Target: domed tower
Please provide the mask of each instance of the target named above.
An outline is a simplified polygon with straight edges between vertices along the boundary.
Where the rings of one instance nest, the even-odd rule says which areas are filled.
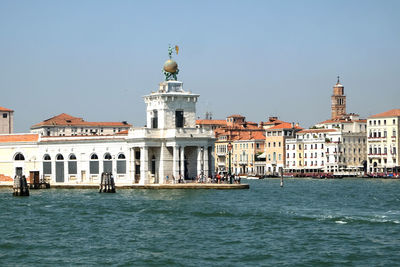
[[[172,48],[169,46],[169,59],[163,64],[163,72],[165,76],[165,81],[161,82],[157,91],[143,97],[147,107],[147,128],[169,129],[178,128],[196,128],[196,105],[199,95],[183,90],[183,83],[177,80],[177,75],[179,71],[177,63],[171,58]],[[178,52],[178,46],[175,47],[177,54]]]
[[[333,88],[333,94],[331,97],[331,117],[332,119],[336,119],[346,115],[346,97],[344,94],[344,87],[341,83],[340,85],[339,75],[338,78],[337,82]]]

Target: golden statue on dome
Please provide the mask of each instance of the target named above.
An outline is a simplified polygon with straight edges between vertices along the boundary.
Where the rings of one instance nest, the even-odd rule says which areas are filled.
[[[177,80],[177,74],[179,73],[178,64],[173,60],[172,59],[173,50],[170,44],[168,49],[169,59],[164,63],[163,68],[163,72],[165,76],[165,80],[167,81],[172,80]],[[176,44],[175,49],[175,51],[178,56],[179,50],[179,48]]]

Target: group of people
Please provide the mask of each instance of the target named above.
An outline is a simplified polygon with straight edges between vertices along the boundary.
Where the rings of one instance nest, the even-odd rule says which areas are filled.
[[[195,180],[196,183],[213,183],[224,184],[222,183],[231,184],[240,184],[241,180],[240,176],[236,175],[233,175],[225,173],[218,173],[210,177],[205,176],[207,175],[202,174],[198,175]],[[166,184],[170,183],[174,184],[179,183],[186,183],[186,181],[181,174],[179,177],[177,180],[173,175],[172,178],[166,175]]]

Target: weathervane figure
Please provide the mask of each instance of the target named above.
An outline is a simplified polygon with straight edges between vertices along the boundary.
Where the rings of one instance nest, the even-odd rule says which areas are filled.
[[[172,48],[170,44],[168,50],[169,59],[164,63],[163,70],[163,74],[165,75],[165,79],[166,81],[173,80],[177,81],[177,74],[179,73],[178,64],[177,65],[176,61],[172,60],[173,49]],[[175,49],[175,51],[178,56],[179,48],[176,44]]]

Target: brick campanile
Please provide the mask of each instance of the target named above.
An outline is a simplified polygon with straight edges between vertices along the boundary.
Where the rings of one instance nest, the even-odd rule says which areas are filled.
[[[333,94],[331,97],[331,113],[332,119],[334,119],[346,115],[346,97],[344,94],[344,87],[341,83],[340,85],[339,77],[338,75],[338,79],[336,84],[333,88]]]

